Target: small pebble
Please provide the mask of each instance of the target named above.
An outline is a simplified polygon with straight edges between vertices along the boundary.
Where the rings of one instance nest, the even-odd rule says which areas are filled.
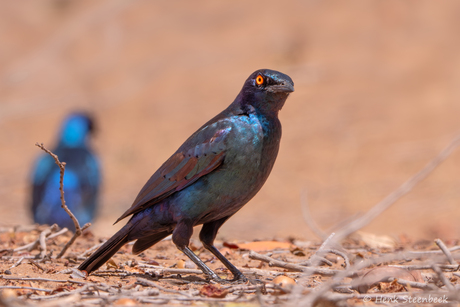
[[[13,274],[12,273],[10,270],[6,270],[5,269],[4,274],[9,275]]]

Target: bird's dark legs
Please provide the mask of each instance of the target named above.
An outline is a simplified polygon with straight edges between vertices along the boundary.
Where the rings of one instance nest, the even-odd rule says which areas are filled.
[[[182,252],[190,258],[201,270],[212,279],[217,282],[222,282],[223,280],[214,272],[197,256],[191,251],[189,247],[185,246],[183,249],[179,248]]]
[[[223,282],[223,280],[214,272],[197,256],[192,252],[188,246],[189,244],[190,238],[193,232],[193,225],[191,220],[183,220],[177,224],[173,232],[172,239],[173,243],[177,246],[177,248],[185,254],[191,260],[207,275],[212,279],[217,282]]]
[[[226,217],[219,220],[207,223],[204,224],[200,233],[200,239],[202,242],[204,247],[207,249],[219,259],[230,271],[234,275],[233,281],[247,281],[247,279],[232,263],[219,252],[217,248],[215,248],[213,244],[218,230],[220,227],[229,217]]]

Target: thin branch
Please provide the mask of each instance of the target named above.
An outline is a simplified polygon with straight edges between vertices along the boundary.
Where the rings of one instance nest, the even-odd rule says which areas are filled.
[[[53,153],[49,150],[44,147],[43,143],[36,143],[35,145],[40,148],[47,153],[54,159],[60,170],[60,186],[59,190],[60,190],[61,207],[65,210],[72,220],[75,226],[75,231],[74,235],[68,242],[57,256],[58,259],[62,257],[70,246],[72,245],[76,238],[80,236],[84,230],[92,225],[89,223],[85,224],[82,229],[78,221],[74,215],[67,206],[65,201],[64,194],[64,186],[63,182],[66,162],[60,162],[58,156]]]
[[[439,266],[437,264],[433,263],[431,267],[433,271],[437,274],[442,283],[445,285],[448,290],[453,291],[455,288],[452,284],[443,273]]]
[[[39,269],[43,272],[45,271],[45,269],[33,260],[32,259],[28,259],[29,263],[30,263]]]
[[[307,267],[286,262],[282,261],[263,255],[257,253],[253,251],[250,251],[249,258],[267,262],[269,266],[274,266],[283,268],[300,272],[305,272],[311,274],[318,274],[330,276],[338,273],[342,271],[329,269],[318,267]]]
[[[87,223],[80,229],[80,233],[76,231],[74,235],[72,237],[66,244],[59,254],[56,257],[57,259],[62,258],[65,253],[67,250],[81,234],[82,232],[91,226],[91,223]]]
[[[334,241],[339,242],[344,238],[367,225],[397,201],[408,193],[419,183],[423,180],[447,158],[460,144],[460,135],[457,135],[447,147],[443,150],[421,170],[380,202],[360,217],[337,232]]]
[[[16,267],[22,263],[22,261],[26,258],[22,257],[18,260],[18,261],[11,266],[10,269]]]
[[[42,235],[43,233],[45,237],[50,238],[51,238],[51,233],[56,230],[58,226],[55,224],[52,225],[52,226],[42,231],[38,239],[28,244],[17,248],[12,251],[17,252],[17,251],[26,250],[31,251],[33,250],[38,246],[40,245],[40,241],[42,237]]]
[[[441,250],[446,256],[446,257],[450,264],[456,264],[456,263],[452,255],[449,250],[441,239],[435,239],[435,242]]]
[[[361,270],[375,264],[393,261],[404,260],[408,257],[403,253],[396,253],[394,254],[390,254],[380,257],[373,258],[363,261],[352,266],[345,270],[341,271],[333,276],[330,280],[321,284],[320,286],[316,287],[314,292],[309,293],[303,300],[303,305],[311,305],[321,297],[327,294],[325,293],[338,285],[339,285],[342,279],[346,277],[349,277]]]
[[[0,274],[0,279],[9,280],[28,281],[47,282],[54,282],[61,283],[68,282],[82,284],[86,284],[89,283],[84,281],[68,280],[58,280],[46,278],[41,278],[37,277],[33,278],[27,277],[12,277],[1,275]]]
[[[24,289],[36,291],[41,291],[49,293],[54,291],[53,290],[47,289],[37,288],[33,287],[21,286],[0,286],[0,289]]]
[[[323,231],[321,230],[312,217],[308,202],[307,193],[305,189],[301,194],[301,207],[303,216],[306,223],[313,232],[315,234],[320,238],[324,240],[325,239],[327,238],[327,234]]]

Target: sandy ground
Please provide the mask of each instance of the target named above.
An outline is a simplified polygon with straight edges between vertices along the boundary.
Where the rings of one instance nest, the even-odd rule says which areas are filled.
[[[312,238],[302,214],[301,195],[307,195],[312,218],[325,230],[377,203],[425,165],[460,131],[460,36],[460,3],[453,1],[438,3],[430,1],[271,1],[259,2],[233,1],[230,7],[223,2],[93,1],[54,0],[45,2],[13,1],[0,3],[0,225],[29,224],[28,201],[28,181],[33,161],[41,152],[33,144],[40,141],[52,148],[61,119],[71,110],[84,109],[93,112],[98,120],[98,132],[93,144],[102,161],[104,181],[100,212],[92,230],[100,236],[111,235],[120,225],[110,226],[131,203],[146,180],[193,131],[232,102],[249,74],[259,68],[275,69],[291,75],[297,91],[291,95],[280,115],[284,127],[280,153],[270,178],[261,192],[220,230],[219,238],[244,239],[287,237]],[[425,181],[365,229],[370,232],[397,235],[405,233],[415,238],[458,238],[460,209],[460,151],[456,152]]]

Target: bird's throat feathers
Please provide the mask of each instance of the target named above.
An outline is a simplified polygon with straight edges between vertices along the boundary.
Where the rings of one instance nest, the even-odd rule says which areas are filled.
[[[289,95],[288,93],[276,93],[258,92],[251,90],[246,90],[244,87],[236,98],[233,104],[237,106],[242,110],[256,110],[257,112],[266,116],[273,116],[277,117],[279,112],[283,107],[285,102]]]

